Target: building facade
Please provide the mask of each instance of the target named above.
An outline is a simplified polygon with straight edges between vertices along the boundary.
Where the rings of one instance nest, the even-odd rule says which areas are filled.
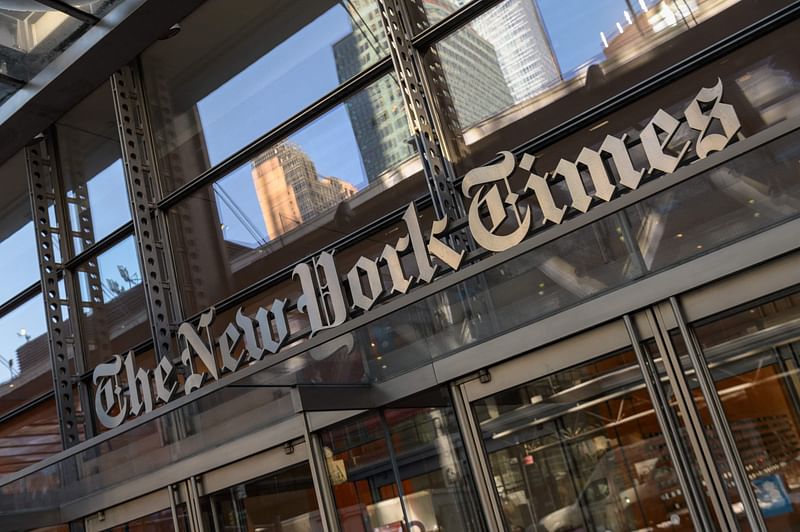
[[[469,531],[800,530],[800,148],[800,70],[792,48],[800,38],[800,1],[742,0],[555,2],[544,0],[368,0],[334,1],[156,0],[13,1],[0,5],[0,294],[0,530],[331,532]]]

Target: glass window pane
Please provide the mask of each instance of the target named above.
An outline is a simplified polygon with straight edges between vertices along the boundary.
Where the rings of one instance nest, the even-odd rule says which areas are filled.
[[[15,472],[58,453],[62,450],[60,431],[55,400],[49,399],[4,421],[0,426],[0,441],[3,451],[0,455],[0,478],[4,475]],[[52,386],[52,377],[49,384]]]
[[[37,295],[0,318],[0,416],[50,391],[53,385],[46,325],[44,303],[41,295]]]
[[[143,56],[147,90],[151,106],[161,173],[165,180],[165,188],[171,190],[219,162],[389,53],[377,3],[373,0],[262,3],[258,5],[242,0],[215,0],[206,3],[181,23],[181,32],[176,36],[154,45]]]
[[[176,532],[174,526],[173,517],[171,509],[167,508],[114,527],[106,529],[106,532]],[[179,526],[181,526],[181,530],[188,530],[188,517],[185,505],[180,505],[176,507]]]
[[[577,366],[496,394],[473,404],[480,427],[508,530],[638,530],[647,529],[694,530],[667,447],[633,352],[626,351]]]
[[[21,151],[0,167],[0,178],[5,190],[0,200],[0,274],[0,301],[4,301],[26,288],[40,279],[37,250],[36,237],[33,224],[24,155]]]
[[[796,293],[693,327],[702,348],[738,450],[769,530],[790,530],[800,527],[800,514],[794,502],[800,492],[800,372],[800,293]]]
[[[584,4],[559,0],[506,0],[439,42],[426,58],[430,72],[441,73],[432,84],[445,124],[455,124],[452,131],[455,146],[451,149],[459,173],[491,159],[497,152],[519,146],[584,111],[599,105],[677,62],[712,45],[733,32],[777,9],[783,2],[689,0],[685,2],[604,0]],[[780,30],[756,42],[705,68],[707,78],[685,90],[691,98],[701,86],[713,86],[719,76],[727,89],[737,82],[752,116],[773,123],[786,117],[780,113],[794,107],[785,101],[786,93],[795,93],[800,74],[786,44],[798,41],[796,29],[779,37]],[[673,101],[684,81],[679,82],[627,108],[579,133],[582,146],[604,138],[609,129],[633,125],[639,111],[651,117],[664,100]],[[765,82],[764,75],[776,78],[776,82]]]
[[[202,516],[206,530],[239,532],[259,530],[264,531],[286,531],[321,532],[323,527],[318,507],[310,469],[308,463],[302,463],[243,484],[237,485],[204,497],[200,501]]]
[[[282,268],[417,198],[425,191],[421,165],[412,144],[399,88],[395,76],[387,75],[288,138],[268,148],[225,177],[193,194],[170,210],[171,234],[187,313],[196,312]]]
[[[417,408],[393,408],[361,416],[321,432],[329,478],[331,483],[339,520],[343,530],[392,532],[404,530],[482,530],[484,526],[451,405],[444,389],[417,395],[417,404],[426,402],[433,406]],[[395,468],[400,473],[399,483],[394,473]],[[392,454],[397,462],[392,463]]]
[[[133,237],[129,237],[96,257],[81,265],[77,274],[80,291],[81,322],[88,368],[108,360],[112,355],[124,353],[149,337],[150,331],[144,293],[135,244]]]
[[[800,152],[797,148],[800,132],[793,132],[679,185],[626,209],[629,219],[646,267],[652,271],[659,270],[720,247],[739,239],[800,215],[800,180],[797,163]]]
[[[70,222],[74,252],[79,253],[131,220],[129,200],[127,195],[118,134],[110,86],[104,84],[57,122],[58,149]]]
[[[112,9],[117,6],[123,3],[124,0],[65,0],[66,3],[73,7],[80,9],[85,12],[90,13],[98,17],[102,17]]]
[[[13,2],[5,2],[0,10],[0,72],[25,81],[30,80],[87,30],[90,26],[57,10],[30,0]]]

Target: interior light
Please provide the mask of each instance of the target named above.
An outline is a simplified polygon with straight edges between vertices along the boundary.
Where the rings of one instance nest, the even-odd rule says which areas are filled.
[[[623,13],[626,20],[629,25],[632,24],[634,23],[630,14],[627,10],[624,10]]]
[[[677,233],[676,236],[676,238],[683,238],[683,233]]]
[[[624,29],[623,28],[619,22],[616,22],[616,26],[620,34],[622,34],[624,33]]]
[[[648,9],[646,5],[645,0],[639,0],[639,2],[638,2],[640,7],[643,11],[647,11],[647,9]]]
[[[604,48],[608,48],[608,42],[604,33],[605,32],[600,32],[600,36],[604,46]]]

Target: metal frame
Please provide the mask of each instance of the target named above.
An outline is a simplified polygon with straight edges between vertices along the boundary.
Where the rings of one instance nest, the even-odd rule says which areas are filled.
[[[165,236],[164,214],[154,207],[154,201],[157,196],[157,179],[153,165],[152,137],[141,90],[142,86],[137,66],[130,64],[123,67],[112,76],[111,84],[120,137],[122,157],[132,214],[137,249],[142,275],[148,313],[157,359],[172,359],[172,324],[180,320],[181,315],[176,298],[177,291],[170,285],[175,276],[165,255],[172,256]]]
[[[86,260],[132,234],[137,237],[148,296],[148,307],[155,338],[162,338],[155,347],[160,356],[168,356],[170,347],[163,339],[175,322],[167,315],[159,319],[158,309],[168,301],[159,299],[152,287],[165,288],[169,263],[158,254],[165,247],[163,217],[169,208],[194,191],[221,177],[267,145],[293,132],[341,103],[346,98],[391,72],[399,74],[406,90],[417,95],[418,100],[406,93],[409,114],[419,133],[419,150],[424,156],[426,175],[431,186],[431,196],[419,199],[418,205],[435,205],[438,211],[456,221],[464,217],[459,194],[453,194],[458,181],[447,161],[447,138],[440,138],[437,128],[443,121],[425,94],[429,89],[419,53],[497,4],[500,0],[478,0],[461,8],[436,25],[412,36],[401,19],[409,7],[399,0],[382,0],[388,32],[410,59],[404,60],[393,47],[393,58],[385,58],[264,135],[218,165],[162,198],[147,184],[148,173],[157,170],[140,164],[153,164],[149,128],[142,94],[120,89],[119,80],[125,81],[129,89],[140,87],[137,67],[126,67],[114,77],[114,90],[128,183],[134,208],[134,220],[45,275],[49,263],[43,260],[40,238],[40,256],[44,282],[58,282],[62,271],[69,272]],[[398,297],[366,316],[361,316],[335,331],[289,351],[228,380],[227,385],[300,352],[453,285],[642,200],[800,127],[800,120],[792,120],[743,141],[719,154],[680,170],[673,175],[648,185],[578,218],[534,236],[510,252],[493,256],[405,296]],[[582,113],[519,147],[515,151],[527,150],[553,142],[739,47],[784,24],[796,19],[800,13],[800,1],[733,35],[713,49],[700,52],[608,101]],[[230,307],[286,276],[290,267],[225,299],[220,306]],[[398,210],[330,246],[356,242],[400,218]],[[11,310],[39,289],[32,285],[0,307],[0,314]],[[481,501],[487,516],[497,526],[497,503],[490,494],[482,493]],[[87,443],[94,445],[139,425],[134,422]],[[468,405],[461,404],[459,420],[467,438],[469,415]],[[130,132],[125,130],[126,119],[133,119],[136,114],[143,120]],[[38,155],[32,160],[51,169],[56,163]],[[324,464],[311,469],[324,480]],[[190,399],[209,393],[220,386],[210,386]],[[154,220],[160,233],[146,235]],[[308,440],[313,448],[314,434],[309,434],[308,423],[304,417]],[[767,258],[752,256],[748,263],[755,264]],[[480,466],[480,457],[472,456],[469,464]],[[60,416],[63,426],[69,426],[69,416]],[[640,283],[657,284],[665,282],[651,279]],[[58,358],[59,351],[51,348],[51,357]],[[137,175],[146,175],[145,179],[136,184]],[[136,216],[141,209],[147,213],[147,217]],[[170,406],[176,408],[187,401],[179,401]],[[321,510],[325,494],[319,492]],[[63,196],[55,195],[55,202],[61,203]],[[315,477],[315,486],[326,484]],[[62,371],[54,364],[54,376]],[[159,409],[159,416],[172,408]],[[60,339],[51,335],[55,346]],[[157,275],[152,282],[150,269]],[[133,113],[134,106],[139,106],[139,113]],[[421,104],[422,112],[417,112],[417,103]],[[46,230],[53,231],[49,221]],[[463,388],[454,388],[460,395]],[[679,325],[684,317],[679,313]]]
[[[51,219],[49,205],[51,201],[58,207],[62,196],[59,177],[56,168],[57,160],[54,154],[53,131],[51,128],[39,141],[26,147],[26,162],[39,261],[50,351],[51,367],[62,443],[65,449],[80,444],[77,418],[73,393],[73,382],[70,370],[68,345],[76,346],[75,355],[76,365],[80,363],[80,349],[74,339],[64,328],[67,320],[74,324],[76,316],[70,297],[75,292],[68,275],[64,279],[66,293],[62,299],[59,286],[59,270],[62,265],[56,258],[56,246],[64,241],[66,223],[59,209],[55,208],[55,219]],[[59,252],[60,257],[64,252],[63,247]]]
[[[677,299],[673,296],[669,300],[672,311],[676,318],[682,338],[685,343],[690,361],[707,406],[715,431],[718,435],[721,447],[726,459],[729,464],[734,482],[740,495],[748,522],[752,530],[766,531],[767,529],[755,494],[752,489],[740,455],[737,449],[732,431],[723,410],[722,405],[708,367],[702,355],[698,341],[687,325],[684,314]]]

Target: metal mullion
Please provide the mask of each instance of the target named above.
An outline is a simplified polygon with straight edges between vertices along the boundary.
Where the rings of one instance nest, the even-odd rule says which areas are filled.
[[[734,437],[726,418],[713,379],[703,358],[699,344],[695,336],[688,326],[683,312],[677,299],[673,296],[669,300],[671,308],[678,325],[679,330],[687,348],[687,353],[695,371],[695,377],[706,402],[713,426],[718,435],[723,452],[730,466],[732,476],[741,498],[748,521],[753,530],[763,531],[767,530],[754,492],[751,486],[740,455],[736,446]]]
[[[191,181],[174,190],[158,201],[156,205],[159,210],[166,210],[194,192],[226,175],[247,162],[270,145],[295,132],[334,108],[348,98],[392,71],[391,58],[387,56],[360,73],[346,81],[320,99],[262,135],[237,152],[229,156],[220,163],[205,171]]]
[[[313,484],[317,500],[324,532],[340,532],[341,528],[338,517],[338,513],[334,495],[331,488],[326,463],[327,463],[323,447],[318,434],[311,432],[308,419],[308,412],[302,411],[305,440],[309,446],[309,467],[311,471]]]
[[[501,507],[496,495],[496,490],[492,481],[491,469],[483,447],[479,429],[472,411],[463,390],[463,384],[451,383],[450,390],[456,419],[459,426],[466,455],[475,483],[480,505],[484,514],[485,521],[491,532],[504,530],[504,522]]]
[[[660,427],[661,427],[670,457],[684,495],[691,518],[696,525],[700,525],[700,530],[713,530],[713,522],[708,514],[704,500],[702,488],[694,474],[690,458],[687,454],[680,436],[680,426],[669,403],[669,398],[663,387],[656,364],[642,349],[640,337],[630,316],[626,314],[623,318],[635,354]]]
[[[441,20],[412,37],[412,43],[417,50],[424,51],[438,41],[446,37],[471,22],[476,18],[490,9],[504,1],[505,0],[474,0],[451,13]]]
[[[37,281],[32,284],[7,300],[0,306],[0,319],[26,302],[32,297],[41,293],[41,281]]]
[[[646,316],[654,336],[668,380],[672,388],[675,400],[685,425],[685,433],[693,450],[702,479],[705,483],[711,505],[723,530],[736,531],[738,527],[725,491],[724,482],[713,460],[708,441],[688,383],[685,379],[680,361],[669,339],[668,333],[663,325],[663,320],[657,313],[657,308],[646,309]]]
[[[34,0],[35,2],[63,13],[71,17],[79,20],[85,23],[93,25],[100,21],[100,19],[94,15],[74,7],[62,0]]]
[[[93,244],[64,263],[64,268],[73,270],[88,260],[95,257],[105,251],[109,249],[134,233],[132,221],[128,221],[110,234]]]

